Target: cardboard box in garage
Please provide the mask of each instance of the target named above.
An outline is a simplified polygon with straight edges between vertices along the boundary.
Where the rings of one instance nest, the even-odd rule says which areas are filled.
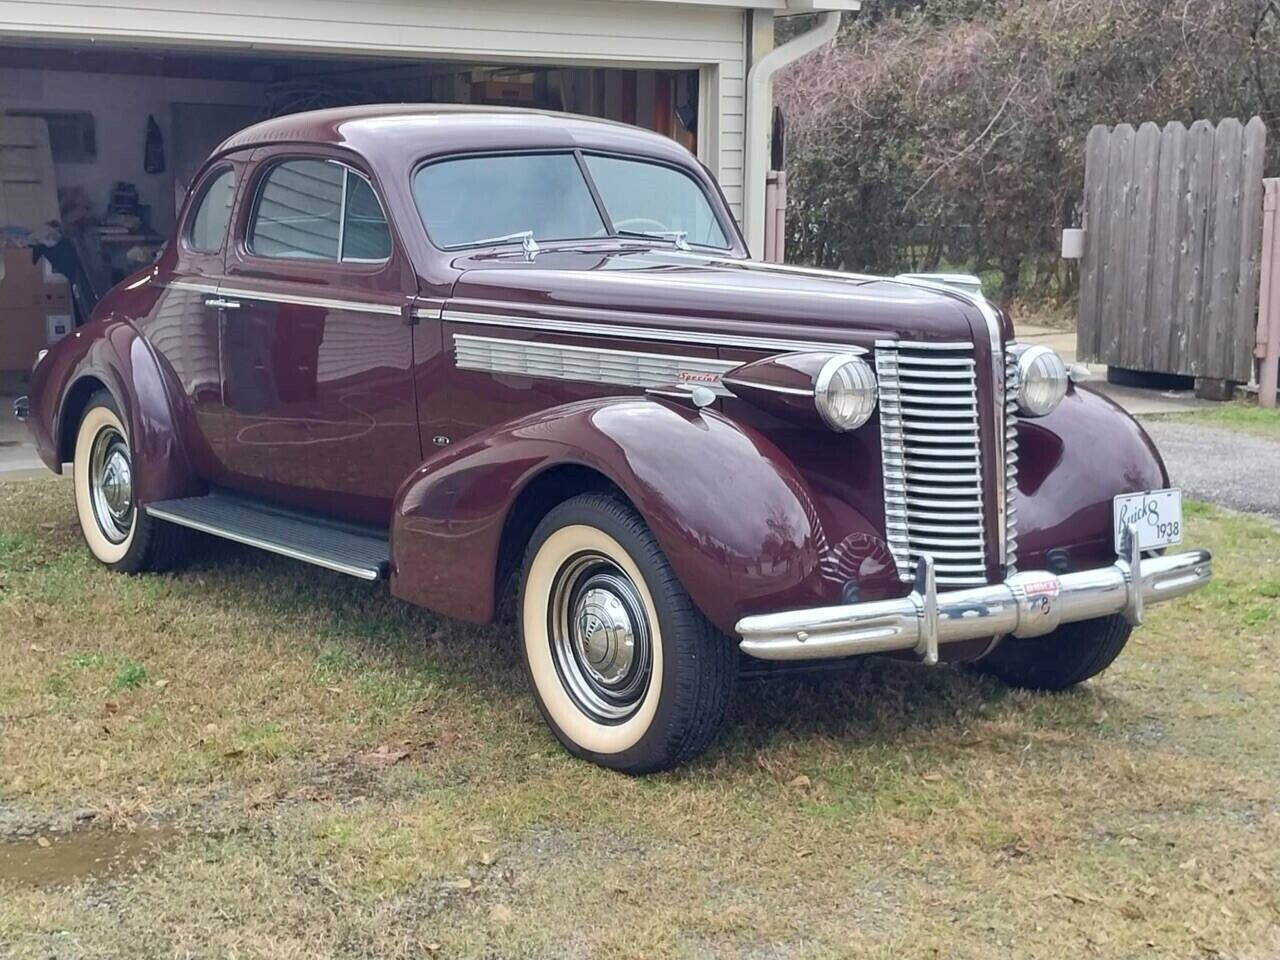
[[[0,371],[28,372],[34,364],[37,352],[46,345],[46,316],[40,308],[26,307],[22,308],[0,307]]]
[[[55,274],[47,273],[43,263],[32,264],[30,249],[8,248],[3,250],[4,276],[0,283],[0,371],[10,371],[24,374],[31,369],[37,352],[71,328],[71,308],[68,288],[65,279]]]

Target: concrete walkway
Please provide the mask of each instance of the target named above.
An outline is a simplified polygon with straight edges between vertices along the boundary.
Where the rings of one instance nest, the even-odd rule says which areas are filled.
[[[0,394],[0,480],[36,478],[53,475],[38,458],[25,425],[14,418],[12,412],[12,396]]]
[[[1174,486],[1181,488],[1186,497],[1211,502],[1237,510],[1262,515],[1280,523],[1280,441],[1226,428],[1147,417],[1143,422],[1165,461]]]
[[[1090,388],[1108,397],[1134,416],[1183,413],[1212,408],[1216,405],[1214,401],[1197,398],[1192,390],[1154,390],[1110,384],[1106,378],[1106,366],[1087,363],[1091,378],[1087,383]],[[1017,326],[1016,335],[1018,341],[1046,345],[1055,349],[1068,364],[1077,363],[1076,336],[1075,331],[1066,331],[1024,323]]]

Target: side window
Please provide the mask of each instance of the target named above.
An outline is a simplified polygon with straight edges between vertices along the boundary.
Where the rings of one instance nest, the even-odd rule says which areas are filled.
[[[341,206],[345,167],[322,160],[293,160],[278,164],[269,171],[261,187],[247,244],[253,253],[266,257],[338,261]]]
[[[270,169],[262,184],[248,235],[248,248],[256,255],[275,258],[330,261],[377,262],[390,256],[390,236],[386,220],[370,183],[362,176],[337,162],[317,159],[285,161]]]
[[[222,250],[235,192],[235,171],[229,168],[220,172],[207,182],[196,204],[194,215],[190,218],[187,239],[188,244],[194,251],[210,253]]]

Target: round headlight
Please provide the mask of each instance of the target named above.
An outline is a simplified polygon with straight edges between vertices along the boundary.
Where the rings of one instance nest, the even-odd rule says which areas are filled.
[[[1065,396],[1068,384],[1068,372],[1064,362],[1054,349],[1042,346],[1016,348],[1018,376],[1017,403],[1019,411],[1025,415],[1035,417],[1045,416],[1054,410]]]
[[[876,407],[877,387],[874,374],[870,366],[859,357],[848,355],[837,355],[828,360],[820,369],[814,381],[814,398],[817,409],[824,422],[834,430],[845,432],[853,430],[867,422]]]

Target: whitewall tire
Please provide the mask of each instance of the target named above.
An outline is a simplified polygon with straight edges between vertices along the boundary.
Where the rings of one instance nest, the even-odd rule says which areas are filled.
[[[623,499],[605,494],[584,494],[554,508],[534,532],[524,565],[520,603],[520,628],[525,664],[537,704],[551,729],[569,751],[607,767],[635,774],[665,769],[690,759],[709,746],[722,721],[732,689],[737,660],[731,643],[704,619],[682,588],[644,522]]]
[[[181,529],[150,517],[138,508],[134,485],[135,471],[128,431],[114,398],[107,391],[99,391],[90,398],[78,425],[73,460],[73,482],[77,514],[84,539],[94,557],[112,569],[124,572],[164,569],[171,565],[185,539]]]

